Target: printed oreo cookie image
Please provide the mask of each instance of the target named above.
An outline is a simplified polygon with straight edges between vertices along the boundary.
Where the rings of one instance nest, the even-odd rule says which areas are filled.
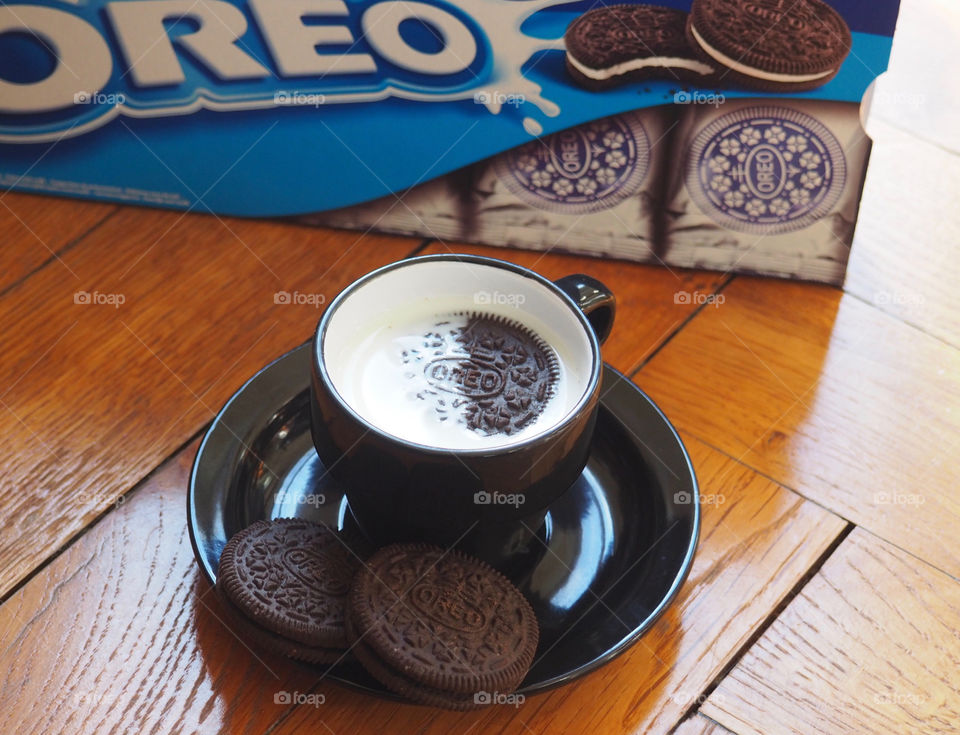
[[[738,270],[831,283],[841,282],[849,254],[871,142],[861,127],[858,104],[836,102],[757,99],[730,101],[718,109],[696,106],[686,109],[674,137],[673,150],[681,162],[670,176],[664,215],[665,263],[684,267],[729,268],[734,263]]]
[[[653,251],[657,213],[660,207],[661,179],[667,164],[667,133],[675,120],[676,107],[666,106],[635,111],[590,122],[528,143],[499,155],[480,168],[472,193],[473,213],[472,228],[465,239],[525,248],[548,249],[632,258],[647,258]]]
[[[791,93],[811,90],[820,87],[835,77],[848,54],[852,43],[851,31],[841,15],[821,0],[694,0],[686,27],[689,43],[704,62],[718,67],[718,84],[725,86],[743,86],[770,92]]]
[[[499,156],[494,163],[496,175],[516,197],[536,207],[563,214],[583,214],[610,209],[636,193],[649,171],[651,141],[639,115],[626,114],[600,120],[533,141]]]
[[[675,9],[643,4],[624,4],[595,8],[585,13],[570,24],[565,34],[567,72],[576,83],[588,89],[604,89],[618,84],[653,78],[711,84],[716,66],[706,62],[690,49],[686,37],[687,13]]]
[[[662,181],[668,160],[668,133],[675,122],[678,108],[672,105],[642,109],[590,122],[532,141],[487,160],[419,186],[398,197],[387,197],[362,205],[310,216],[308,222],[361,230],[371,227],[388,231],[531,249],[551,249],[645,260],[653,257],[656,224],[661,202]]]

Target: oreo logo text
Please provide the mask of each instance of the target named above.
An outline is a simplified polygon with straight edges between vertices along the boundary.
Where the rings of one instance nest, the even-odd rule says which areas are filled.
[[[472,18],[443,0],[369,0],[351,4],[341,0],[246,0],[246,5],[219,0],[116,0],[65,7],[49,0],[49,4],[0,4],[0,59],[7,58],[7,64],[0,63],[0,139],[45,140],[68,130],[75,134],[100,125],[121,112],[138,118],[190,113],[200,108],[220,110],[273,107],[278,92],[297,87],[306,96],[331,102],[373,100],[393,95],[413,98],[450,93],[477,86],[490,66],[490,48],[485,36]],[[9,66],[44,70],[23,81],[3,73]]]
[[[346,594],[348,586],[343,580],[351,578],[348,572],[334,574],[330,572],[330,566],[335,565],[343,567],[345,562],[333,554],[327,560],[317,551],[301,548],[291,548],[283,552],[281,559],[284,566],[292,575],[308,585],[316,585],[319,579],[319,589],[326,594],[341,596]]]
[[[696,204],[720,224],[738,231],[761,234],[776,234],[803,229],[830,213],[842,194],[846,181],[846,161],[842,148],[834,135],[819,121],[794,109],[770,106],[745,108],[715,119],[693,137],[686,165],[685,179],[687,188]]]
[[[568,214],[588,213],[613,207],[636,193],[647,175],[650,145],[646,132],[638,116],[629,113],[591,122],[574,129],[563,131],[507,152],[497,159],[496,170],[498,176],[510,191],[528,203],[545,210]]]
[[[745,161],[745,180],[750,191],[761,198],[770,199],[774,197],[782,191],[786,182],[786,162],[778,150],[771,145],[763,144],[750,151]]]
[[[801,30],[807,26],[802,19],[790,14],[789,9],[785,12],[777,8],[766,7],[760,4],[747,2],[743,6],[745,12],[754,17],[764,21],[769,22],[771,26],[779,23],[785,20],[787,25],[796,30]]]
[[[430,385],[444,391],[472,398],[484,398],[498,395],[504,388],[504,376],[500,371],[475,361],[458,357],[448,357],[434,360],[425,367],[425,375]]]
[[[448,627],[467,633],[474,633],[484,630],[487,625],[487,620],[483,612],[475,607],[464,593],[454,583],[425,581],[415,586],[409,598],[414,608],[426,617]]]
[[[591,161],[588,141],[574,129],[561,132],[552,137],[550,147],[555,166],[561,174],[572,179],[577,179],[587,170]]]

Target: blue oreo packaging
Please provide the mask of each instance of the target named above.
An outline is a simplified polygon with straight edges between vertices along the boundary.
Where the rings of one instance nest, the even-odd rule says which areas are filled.
[[[341,210],[313,215],[308,221],[325,225],[423,235],[446,240],[458,240],[547,250],[557,247],[566,251],[639,260],[653,259],[663,182],[669,153],[668,136],[675,119],[673,107],[661,106],[611,116],[531,141],[524,145],[408,191],[399,198],[392,196]]]
[[[662,0],[657,7],[624,11],[582,0],[16,0],[0,5],[0,188],[237,216],[300,216],[316,223],[530,248],[566,250],[617,258],[756,272],[835,283],[842,280],[870,145],[859,129],[858,107],[870,84],[887,66],[899,0]]]

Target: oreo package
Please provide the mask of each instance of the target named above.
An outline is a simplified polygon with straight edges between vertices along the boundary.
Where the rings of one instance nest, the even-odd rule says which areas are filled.
[[[774,274],[837,283],[842,280],[869,145],[860,128],[857,110],[869,87],[888,65],[900,0],[686,0],[670,3],[485,0],[354,0],[224,0],[185,4],[180,0],[13,0],[0,6],[0,192],[11,189],[250,217],[307,217],[307,222],[455,240]]]
[[[637,260],[653,260],[666,169],[668,164],[670,130],[676,120],[676,107],[660,106],[607,117],[532,141],[499,155],[401,193],[356,206],[309,216],[311,223],[355,229],[373,229],[445,239],[547,250],[553,249]]]
[[[685,108],[672,142],[674,165],[670,168],[663,214],[663,260],[670,265],[750,272],[832,283],[842,282],[852,240],[871,143],[861,125],[857,103],[765,99],[734,100],[718,106],[696,105]]]

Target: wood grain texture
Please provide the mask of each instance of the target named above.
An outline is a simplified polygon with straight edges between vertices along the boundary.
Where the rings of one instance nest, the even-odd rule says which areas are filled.
[[[265,363],[310,337],[321,311],[309,303],[275,304],[278,292],[329,301],[342,287],[368,270],[411,253],[418,240],[271,223],[125,208],[64,258],[71,271],[51,267],[34,275],[26,286],[0,300],[0,316],[9,327],[0,337],[3,361],[0,365],[0,429],[7,439],[0,449],[0,511],[12,520],[12,528],[0,541],[0,595],[209,420],[235,388]],[[643,319],[650,351],[683,318],[662,271],[636,266],[622,288],[641,293],[659,291],[660,310],[644,316],[639,304],[622,315],[621,325]],[[547,256],[537,265],[560,273],[611,265],[586,258]],[[687,287],[697,286],[691,275]]]
[[[575,273],[582,272],[598,279],[614,292],[617,299],[617,314],[613,331],[603,347],[604,360],[628,375],[654,352],[702,303],[699,299],[712,295],[726,279],[722,274],[702,271],[656,267],[628,262],[569,255],[470,245],[434,243],[426,248],[427,253],[464,252],[502,259],[530,268],[553,280]]]
[[[320,681],[314,691],[327,697],[322,708],[299,707],[272,735],[311,731],[342,733],[380,732],[386,722],[392,732],[431,734],[496,732],[571,733],[607,732],[666,733],[691,709],[697,706],[704,691],[846,525],[841,519],[781,488],[696,441],[688,443],[705,499],[701,540],[693,569],[676,602],[640,642],[618,659],[573,684],[530,698],[518,706],[499,705],[480,712],[455,713],[377,700]]]
[[[854,298],[824,287],[738,277],[724,292],[725,302],[700,314],[635,377],[676,424],[763,473],[957,577],[960,573],[960,544],[956,531],[960,522],[960,488],[954,458],[960,446],[960,352]]]
[[[7,524],[0,540],[0,596],[209,421],[233,391],[267,362],[310,338],[321,311],[309,303],[274,303],[279,292],[332,297],[345,285],[372,268],[408,255],[418,241],[377,235],[364,236],[278,223],[235,220],[125,207],[63,257],[70,269],[46,267],[0,300],[0,319],[5,327],[0,336],[0,468],[0,512]],[[81,295],[92,303],[75,303]]]
[[[702,715],[697,714],[682,722],[674,731],[673,735],[736,735],[717,723]]]
[[[114,205],[53,198],[35,195],[0,191],[0,238],[2,245],[0,252],[0,293],[47,262],[53,260],[57,267],[69,271],[62,261],[56,262],[61,250],[116,211],[118,207]]]
[[[274,732],[324,731],[324,724],[335,733],[382,733],[387,722],[391,732],[484,732],[491,728],[523,732],[522,722],[536,732],[666,732],[699,700],[704,690],[843,528],[843,521],[693,440],[689,445],[707,499],[701,541],[694,567],[677,601],[651,631],[627,654],[576,684],[531,699],[517,708],[500,706],[478,713],[457,714],[379,700],[321,681],[295,664],[246,650],[218,619],[221,611],[197,569],[187,535],[183,496],[196,443],[186,448],[13,595],[0,609],[0,732],[264,732],[288,712],[273,700],[278,691],[324,694],[322,706],[298,705]]]
[[[955,346],[960,348],[960,304],[955,285],[960,281],[960,260],[957,256],[957,244],[960,239],[960,217],[956,216],[956,203],[960,194],[960,155],[952,155],[877,120],[868,127],[875,140],[844,289],[889,313]]]
[[[202,732],[263,733],[287,708],[273,703],[276,692],[304,690],[314,677],[287,660],[262,654],[253,655],[225,628],[215,595],[198,573],[187,533],[184,494],[196,442],[161,469],[145,484],[0,607],[0,733],[93,733]]]
[[[814,733],[898,735],[945,735],[960,732],[960,634],[960,583],[862,529],[855,530],[729,674],[703,706],[703,713],[744,735],[807,734]]]

